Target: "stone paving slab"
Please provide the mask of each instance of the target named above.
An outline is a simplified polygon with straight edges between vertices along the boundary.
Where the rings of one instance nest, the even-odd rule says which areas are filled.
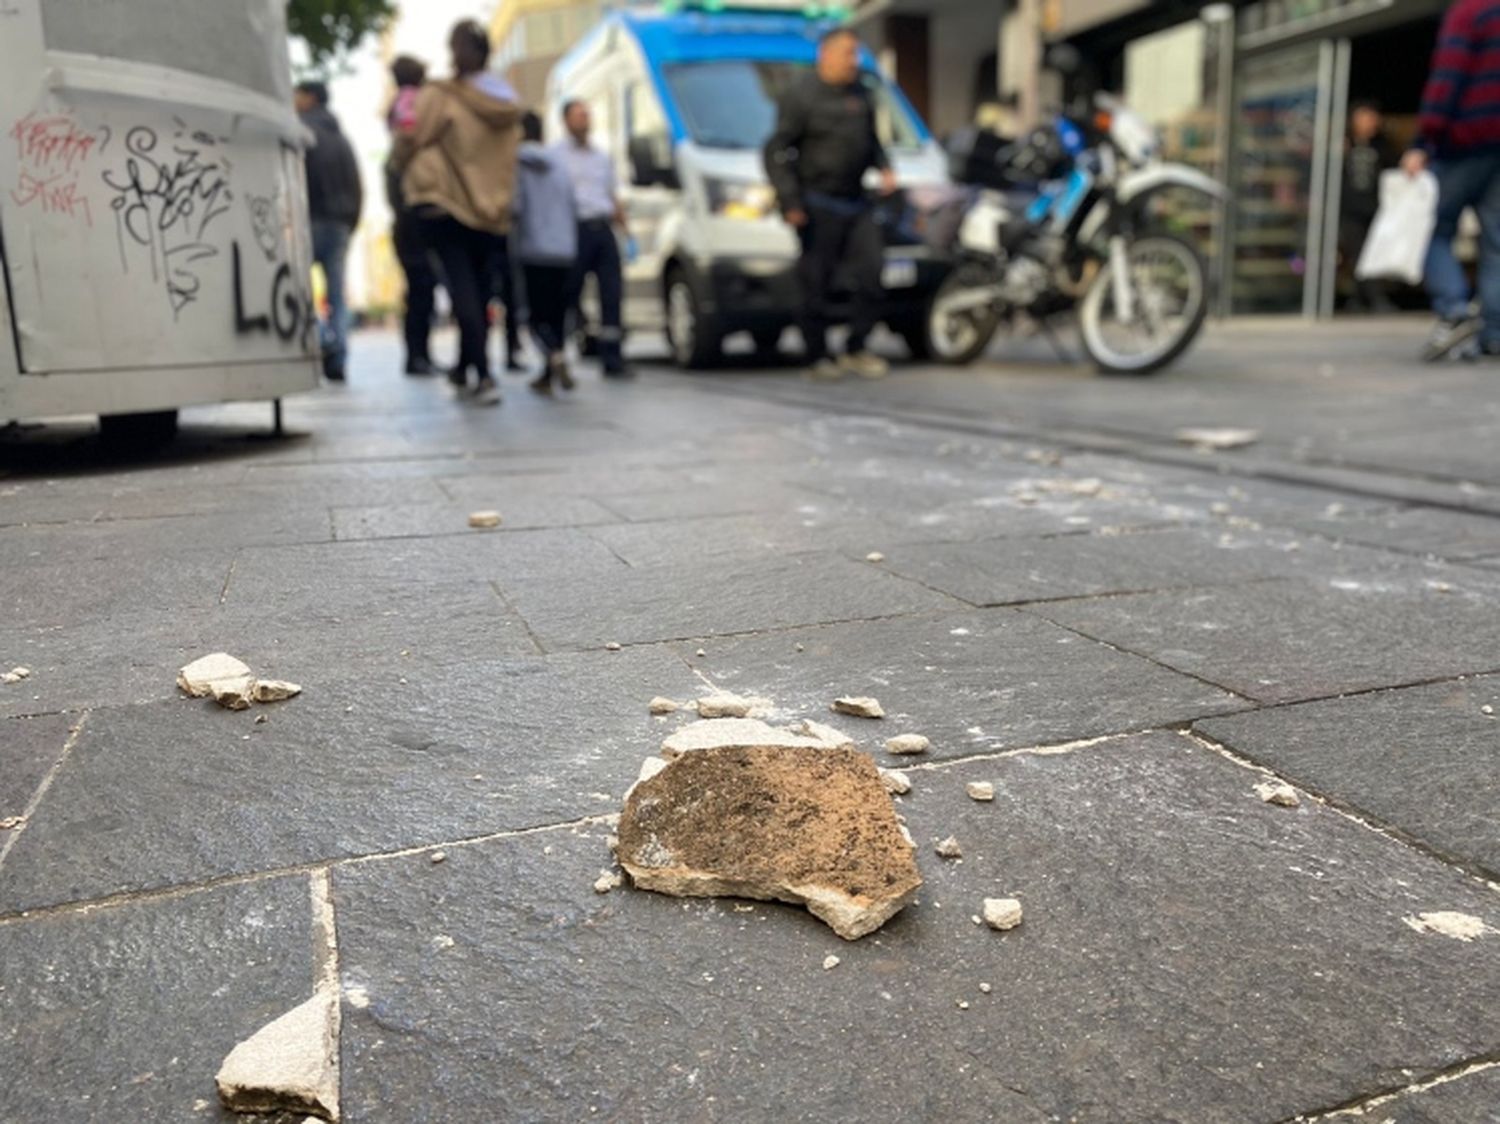
[[[1359,1120],[1381,1124],[1500,1124],[1500,1063],[1492,1062],[1487,1065],[1430,1085],[1371,1102],[1362,1111],[1353,1109],[1317,1119],[1332,1124],[1352,1124]]]
[[[690,694],[698,684],[685,663],[663,648],[516,662],[472,662],[467,667],[406,668],[394,659],[383,675],[297,674],[305,694],[285,702],[236,713],[190,698],[92,712],[66,763],[9,856],[0,885],[0,913],[555,823],[613,810],[647,754],[666,734],[645,706],[653,694]]]
[[[243,1120],[219,1109],[213,1075],[235,1044],[311,995],[315,976],[309,881],[304,875],[221,887],[180,897],[130,903],[92,912],[73,912],[0,925],[0,1118],[8,1124],[117,1124],[124,1121],[211,1122]]]
[[[604,831],[546,833],[452,849],[441,867],[411,855],[336,870],[343,982],[361,1001],[346,1011],[343,1046],[346,1119],[473,1120],[504,1107],[515,1118],[869,1120],[873,1104],[890,1119],[1141,1121],[1274,1120],[1327,1106],[1493,1050],[1500,1040],[1500,938],[1465,943],[1410,929],[1403,915],[1440,908],[1466,910],[1500,923],[1500,905],[1487,887],[1310,801],[1291,811],[1260,803],[1251,788],[1257,776],[1175,735],[1153,735],[1052,756],[1023,756],[918,772],[913,794],[902,801],[928,882],[918,901],[876,935],[849,945],[799,909],[759,903],[742,913],[727,901],[682,901],[623,889],[600,897],[589,886],[607,860]],[[1022,927],[1002,936],[970,922],[983,896],[1019,895],[1027,912]],[[943,865],[928,841],[952,832],[965,848],[963,864]],[[990,806],[966,798],[964,781],[993,779],[1002,793]]]
[[[1298,522],[1300,528],[1340,541],[1381,546],[1412,553],[1433,555],[1456,560],[1469,559],[1500,552],[1500,518],[1434,508],[1411,508],[1379,514],[1346,514]]]
[[[1500,669],[1500,615],[1493,581],[1471,583],[1448,594],[1432,588],[1420,569],[1372,580],[1285,581],[1204,590],[1142,594],[1042,605],[1026,610],[1262,702],[1282,703]]]
[[[619,517],[593,500],[570,496],[542,496],[512,487],[493,497],[489,507],[481,508],[450,503],[367,507],[333,507],[331,512],[334,537],[342,541],[469,534],[467,519],[473,510],[498,510],[502,516],[504,530],[583,526],[617,522]]]
[[[252,514],[200,514],[153,518],[149,517],[61,523],[40,523],[0,528],[0,563],[7,566],[39,563],[55,565],[59,558],[77,559],[118,558],[134,554],[152,554],[161,558],[199,551],[222,552],[236,547],[301,544],[329,541],[333,536],[328,511],[319,507],[282,508],[270,505]]]
[[[1004,609],[820,626],[772,636],[736,637],[705,642],[706,658],[698,659],[689,643],[678,649],[717,686],[740,694],[772,698],[784,719],[814,718],[839,727],[884,762],[883,741],[899,733],[922,733],[933,741],[928,758],[905,758],[902,764],[1062,742],[1185,721],[1197,716],[1229,712],[1248,705],[1232,695],[1132,655],[1118,652],[1024,613]],[[883,721],[862,720],[828,713],[833,698],[848,696],[876,696],[888,714]]]
[[[0,820],[22,815],[38,787],[60,756],[76,719],[63,714],[24,719],[11,718],[0,720]],[[20,685],[0,685],[0,697],[16,689]],[[8,833],[0,830],[0,847],[4,846]]]
[[[1500,678],[1483,678],[1353,696],[1200,721],[1195,728],[1234,751],[1457,860],[1486,869],[1500,881]]]
[[[205,611],[218,604],[233,561],[233,551],[223,548],[185,553],[167,560],[143,551],[123,552],[111,557],[73,557],[61,565],[56,557],[0,569],[0,615],[10,627],[76,625],[109,615],[194,613]]]

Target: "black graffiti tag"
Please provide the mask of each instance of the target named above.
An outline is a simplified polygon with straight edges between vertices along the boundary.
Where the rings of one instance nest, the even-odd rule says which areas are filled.
[[[244,285],[240,245],[237,240],[231,242],[232,281],[236,333],[240,335],[274,332],[283,342],[298,339],[303,352],[309,351],[311,331],[316,319],[310,295],[305,288],[297,285],[290,265],[283,260],[275,269],[270,290],[270,312],[247,315],[245,310]]]
[[[221,248],[209,239],[217,219],[229,210],[234,196],[229,184],[230,163],[216,151],[220,142],[206,133],[189,131],[180,121],[172,139],[164,146],[154,128],[136,125],[125,135],[123,164],[104,170],[100,179],[111,192],[110,205],[115,217],[123,269],[129,273],[132,258],[145,250],[153,280],[164,286],[174,316],[198,298],[202,285],[196,265],[217,256]]]

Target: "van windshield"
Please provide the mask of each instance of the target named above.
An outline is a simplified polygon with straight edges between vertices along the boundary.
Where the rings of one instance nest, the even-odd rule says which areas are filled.
[[[721,60],[668,66],[664,75],[693,142],[709,147],[736,149],[760,149],[774,131],[778,103],[783,93],[811,70],[810,64],[782,61]],[[865,72],[861,79],[873,95],[880,138],[888,148],[917,148],[920,144],[920,132],[909,111],[877,74]]]

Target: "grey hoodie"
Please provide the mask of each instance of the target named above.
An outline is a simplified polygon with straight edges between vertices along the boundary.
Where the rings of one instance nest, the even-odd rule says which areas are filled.
[[[560,158],[538,142],[526,142],[520,147],[517,183],[514,204],[513,238],[519,260],[524,264],[562,266],[572,265],[577,256],[577,221],[575,201],[570,177]]]

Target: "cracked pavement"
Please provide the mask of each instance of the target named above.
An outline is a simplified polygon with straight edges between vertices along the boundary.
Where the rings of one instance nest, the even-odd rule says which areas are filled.
[[[223,1120],[212,1077],[231,1047],[336,975],[342,990],[342,1096],[345,1121],[674,1120],[1276,1121],[1358,1119],[1467,1124],[1500,1120],[1500,364],[1417,366],[1418,320],[1316,325],[1247,321],[1219,327],[1175,369],[1151,380],[1099,379],[1021,343],[971,371],[900,366],[887,382],[822,385],[743,365],[692,377],[647,364],[632,384],[585,379],[573,399],[538,401],[513,379],[499,411],[457,405],[439,382],[401,379],[392,336],[358,336],[350,383],[287,402],[289,437],[269,438],[264,404],[189,411],[180,442],[159,458],[105,461],[80,423],[0,436],[0,663],[34,673],[0,689],[0,823],[0,944],[0,1122]],[[926,882],[917,902],[872,936],[849,945],[797,908],[593,890],[622,794],[666,734],[694,716],[650,717],[648,699],[696,697],[707,686],[774,699],[780,719],[829,719],[914,783],[900,799]],[[306,688],[301,698],[236,714],[178,694],[176,669],[216,649]],[[1262,440],[1243,450],[1204,454],[1173,438],[1182,426],[1256,427]],[[1003,936],[972,922],[984,897],[1021,899],[1026,922]],[[1477,916],[1489,930],[1463,942],[1408,921],[1439,910]],[[880,723],[827,715],[836,695],[876,695],[889,716]],[[933,750],[913,763],[881,748],[893,733],[925,733]],[[1299,808],[1270,806],[1254,790],[1272,776],[1299,791]],[[469,529],[474,509],[501,511],[500,530]],[[994,803],[970,801],[965,782],[994,782]],[[940,861],[932,844],[952,834],[964,858]]]

